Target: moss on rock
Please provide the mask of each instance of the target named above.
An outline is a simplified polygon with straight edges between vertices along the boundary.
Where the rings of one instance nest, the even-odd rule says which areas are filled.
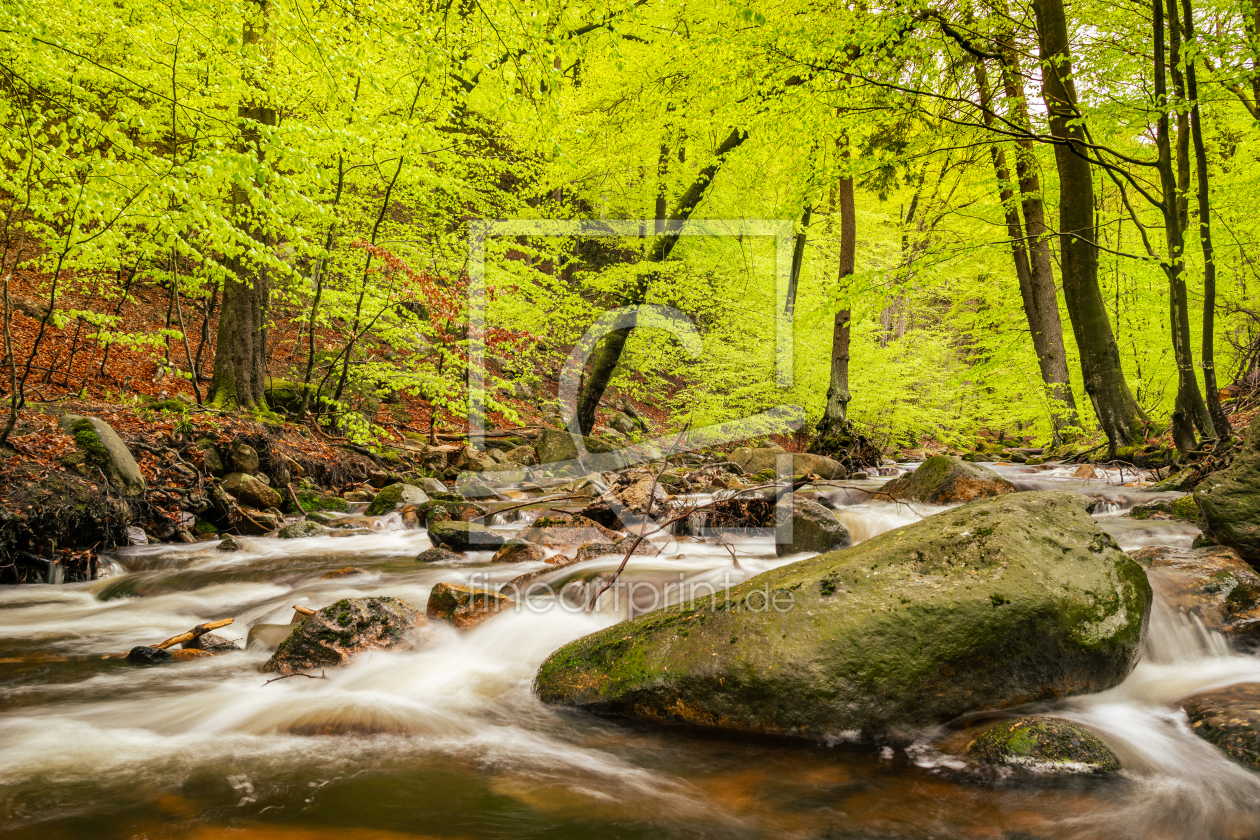
[[[1119,760],[1109,747],[1093,733],[1067,721],[1044,717],[1034,717],[1002,722],[985,731],[970,746],[967,753],[985,763],[1012,766],[1038,773],[1061,774],[1106,774],[1118,772],[1121,768]]]

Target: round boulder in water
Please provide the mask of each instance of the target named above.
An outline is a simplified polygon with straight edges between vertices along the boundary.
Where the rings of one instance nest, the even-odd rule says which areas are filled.
[[[429,501],[429,497],[421,488],[408,484],[391,484],[382,489],[374,498],[368,508],[364,511],[364,515],[371,516],[378,516],[387,514],[409,504],[421,504]]]
[[[493,563],[508,563],[539,562],[544,560],[546,556],[546,550],[540,546],[520,538],[512,538],[507,541],[495,554],[492,558]]]
[[[414,631],[426,623],[425,618],[408,602],[392,597],[343,599],[308,616],[278,647],[273,655],[262,667],[263,672],[287,674],[346,664],[354,657],[369,650],[407,650],[414,646]]]
[[[972,742],[968,750],[969,755],[987,764],[1010,766],[1040,774],[1106,774],[1118,772],[1121,768],[1120,761],[1102,740],[1084,728],[1063,720],[1044,717],[1033,717],[1003,722],[987,730]]]
[[[948,455],[937,455],[925,460],[915,471],[886,484],[882,490],[896,500],[906,500],[938,505],[962,503],[1016,492],[1014,485],[989,468]]]
[[[277,537],[281,539],[294,539],[325,536],[329,535],[329,530],[324,526],[316,522],[308,520],[302,520],[285,526],[277,532]]]
[[[802,552],[823,553],[850,546],[852,541],[849,532],[830,510],[817,502],[801,497],[793,496],[790,515],[791,531],[791,542],[776,542],[776,552],[778,556]]]
[[[894,732],[945,724],[965,714],[1105,690],[1123,681],[1138,659],[1152,594],[1142,567],[1123,553],[1090,515],[1091,501],[1076,492],[1049,491],[1009,494],[945,511],[849,548],[776,568],[714,595],[695,597],[584,637],[557,650],[541,665],[534,686],[542,701],[642,719],[819,738],[845,731]]]
[[[460,555],[448,549],[441,546],[434,546],[418,554],[415,560],[418,562],[438,562],[457,561],[462,559]]]
[[[430,538],[433,543],[460,552],[483,550],[495,550],[504,544],[503,536],[491,531],[482,524],[454,520],[433,523],[428,529]]]
[[[127,656],[128,661],[134,664],[149,665],[172,661],[173,657],[171,653],[164,649],[148,646],[136,646],[131,649]]]

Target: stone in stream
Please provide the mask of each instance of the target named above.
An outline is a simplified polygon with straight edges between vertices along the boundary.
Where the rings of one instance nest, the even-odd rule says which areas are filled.
[[[239,646],[231,640],[213,633],[205,633],[181,644],[181,648],[205,651],[212,653],[219,653],[240,650]]]
[[[522,466],[532,466],[539,463],[536,451],[533,446],[523,445],[506,451],[505,455],[509,462]]]
[[[438,494],[445,494],[449,492],[446,486],[440,481],[434,478],[426,476],[417,480],[417,486],[431,496]]]
[[[488,510],[483,506],[469,501],[459,500],[442,499],[429,501],[416,506],[416,518],[425,527],[430,527],[436,522],[456,520],[465,521],[472,521],[484,516]]]
[[[391,484],[379,491],[364,512],[365,516],[381,516],[392,512],[410,504],[421,504],[429,501],[429,497],[421,488],[408,484]]]
[[[445,562],[462,560],[461,555],[441,546],[435,546],[419,553],[415,559],[418,562]]]
[[[287,674],[343,665],[359,654],[372,650],[408,650],[415,646],[414,632],[425,623],[425,619],[412,605],[401,599],[389,597],[343,599],[305,618],[298,626],[277,648],[274,654],[262,667],[263,672]]]
[[[222,481],[223,489],[234,497],[244,506],[262,509],[276,507],[281,503],[282,499],[279,493],[250,474],[239,472],[233,472],[226,475]]]
[[[965,462],[955,456],[937,455],[925,460],[915,471],[885,484],[882,490],[896,500],[916,501],[927,504],[942,505],[968,502],[1015,492],[1014,485],[983,465]]]
[[[542,701],[642,719],[817,738],[844,731],[895,732],[943,724],[965,714],[1104,690],[1121,682],[1136,664],[1152,593],[1141,566],[1123,553],[1090,515],[1091,502],[1077,493],[1048,491],[1004,495],[946,511],[849,548],[777,568],[717,594],[668,607],[579,639],[554,652],[539,669],[534,686]]]
[[[133,455],[113,428],[107,423],[95,417],[85,417],[67,413],[61,416],[58,421],[59,428],[74,439],[76,446],[93,466],[99,467],[113,484],[125,495],[133,496],[143,494],[146,490],[146,481]]]
[[[349,566],[329,571],[320,576],[320,580],[337,579],[344,577],[362,574],[366,574],[365,570],[357,567]]]
[[[505,542],[503,537],[478,523],[451,520],[433,523],[428,529],[430,540],[435,546],[440,545],[458,552],[495,550]]]
[[[515,600],[494,590],[475,588],[460,584],[438,583],[432,588],[426,609],[426,616],[431,619],[447,621],[460,629],[468,629],[478,625],[504,609],[517,604]]]
[[[553,556],[544,561],[552,565],[567,565],[607,556],[614,557],[624,557],[637,537],[632,535],[613,542],[601,541],[594,541],[586,543],[578,547],[576,554],[572,559],[562,554]],[[642,539],[633,551],[633,556],[658,556],[661,550],[646,539]]]
[[[1197,694],[1183,700],[1181,704],[1188,717],[1192,732],[1218,747],[1230,758],[1254,770],[1260,770],[1260,683],[1251,682],[1238,684]]]
[[[542,429],[535,447],[540,464],[547,464],[577,460],[579,455],[574,436],[566,430]],[[581,439],[585,446],[586,454],[582,456],[582,463],[589,469],[601,472],[621,470],[628,466],[624,457],[614,445],[596,438],[583,436]]]
[[[615,542],[619,535],[607,528],[582,516],[565,516],[550,512],[534,521],[531,527],[519,534],[519,538],[550,548],[560,548],[578,546],[591,541],[602,541]]]
[[[520,538],[513,538],[508,540],[498,550],[491,559],[491,563],[509,563],[538,562],[543,561],[546,556],[546,550],[541,546]]]
[[[228,552],[244,550],[244,544],[236,537],[227,534],[216,547],[216,550]]]
[[[1045,717],[1032,717],[1002,722],[988,729],[973,741],[968,749],[968,754],[984,763],[1009,766],[1040,774],[1111,774],[1121,770],[1119,759],[1103,741],[1091,732],[1068,721]]]
[[[1168,546],[1152,546],[1131,552],[1133,558],[1154,571],[1153,582],[1172,607],[1197,617],[1207,629],[1223,634],[1239,647],[1250,649],[1260,648],[1260,575],[1231,548],[1223,546],[1192,548]]]
[[[779,455],[787,453],[781,446],[755,448],[741,447],[734,450],[728,459],[742,468],[745,473],[755,475],[767,472],[777,474],[777,460]],[[809,453],[791,453],[791,475],[815,474],[824,479],[843,479],[848,474],[842,464],[828,457]]]
[[[328,536],[330,532],[328,528],[316,522],[307,520],[301,520],[282,527],[277,533],[277,537],[283,539],[293,539],[324,536]]]
[[[150,646],[135,646],[128,652],[127,659],[130,663],[143,665],[158,664],[172,661],[173,655],[167,650]]]
[[[1260,563],[1260,415],[1256,416],[1247,430],[1245,439],[1229,466],[1204,478],[1194,491],[1194,497],[1202,514],[1200,524],[1205,534],[1219,544],[1234,547],[1247,562]]]
[[[791,527],[791,543],[781,543],[776,540],[776,556],[803,552],[822,553],[847,547],[853,543],[847,529],[830,510],[817,502],[798,496],[792,496],[790,517]]]

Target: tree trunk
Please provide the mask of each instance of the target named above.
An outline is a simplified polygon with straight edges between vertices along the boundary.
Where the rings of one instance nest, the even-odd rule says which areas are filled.
[[[1208,411],[1218,437],[1225,438],[1232,434],[1232,428],[1222,409],[1214,362],[1214,326],[1216,290],[1216,263],[1211,234],[1211,207],[1207,161],[1198,96],[1196,70],[1193,58],[1185,66],[1187,94],[1191,103],[1191,129],[1195,156],[1200,238],[1204,264],[1203,328],[1201,360]],[[1195,40],[1191,0],[1182,0],[1184,40],[1188,44]]]
[[[785,314],[791,317],[794,311],[803,259],[812,212],[812,207],[808,205],[803,208],[801,223],[801,230],[795,234],[788,289],[786,294],[785,309]]]
[[[1094,197],[1091,166],[1084,153],[1085,132],[1077,114],[1077,100],[1071,73],[1068,32],[1063,0],[1035,0],[1034,7],[1043,66],[1043,96],[1048,112],[1051,135],[1056,138],[1055,153],[1060,182],[1060,248],[1064,295],[1081,359],[1084,386],[1107,438],[1112,456],[1119,449],[1144,443],[1147,418],[1134,400],[1122,370],[1119,353],[1098,283],[1097,246],[1095,242]]]
[[[1029,297],[1025,299],[1025,308],[1043,380],[1051,396],[1059,404],[1052,413],[1056,440],[1061,442],[1065,429],[1079,428],[1080,422],[1070,379],[1051,256],[1050,233],[1046,224],[1038,169],[1031,137],[1022,137],[1018,142],[1014,157],[1020,192],[1020,203],[1023,213],[1029,274]],[[999,44],[1003,59],[1000,66],[1005,94],[1013,110],[1010,118],[1023,128],[1030,128],[1026,95],[1020,81],[1018,55],[1008,32],[1001,39]]]
[[[1189,420],[1208,437],[1215,437],[1195,375],[1189,325],[1188,298],[1184,275],[1184,217],[1182,211],[1182,173],[1188,181],[1188,162],[1183,161],[1183,143],[1178,136],[1175,162],[1168,113],[1169,101],[1165,77],[1168,67],[1165,58],[1164,0],[1152,0],[1154,36],[1154,93],[1158,111],[1156,141],[1168,259],[1162,266],[1170,285],[1170,321],[1174,354],[1178,372],[1178,390],[1175,404],[1183,419],[1174,417],[1174,425]],[[1181,452],[1194,446],[1193,435],[1175,428],[1174,439]],[[1170,26],[1172,50],[1171,59],[1174,65],[1179,58],[1178,27]]]
[[[829,382],[824,413],[817,426],[815,440],[810,450],[822,454],[835,453],[852,445],[854,437],[847,415],[847,407],[851,399],[849,384],[850,338],[851,309],[846,305],[834,314]],[[854,273],[856,253],[856,225],[854,191],[854,181],[846,168],[837,181],[837,202],[840,214],[840,241],[838,281],[843,290],[846,279]],[[851,153],[846,139],[842,145],[842,165],[847,165]]]
[[[748,134],[734,128],[715,152],[714,161],[699,172],[687,191],[680,199],[666,221],[663,232],[653,240],[646,257],[650,262],[664,262],[676,244],[683,226],[699,204],[726,156],[737,148],[747,139]],[[609,332],[592,355],[591,374],[584,379],[579,393],[576,415],[580,432],[588,435],[594,426],[596,410],[623,352],[626,339],[633,327]],[[626,296],[628,305],[646,303],[649,283],[645,278]]]
[[[242,253],[227,260],[228,275],[224,281],[223,296],[216,342],[215,368],[210,388],[211,403],[217,407],[266,408],[265,395],[267,325],[270,285],[267,269],[255,265]],[[253,152],[261,163],[264,157],[259,126],[275,126],[276,111],[268,106],[260,69],[265,65],[265,51],[270,9],[268,0],[255,0],[256,5],[243,23],[246,91],[238,108],[240,127],[238,150],[246,154]],[[234,184],[231,191],[235,221],[260,248],[267,244],[246,188]]]

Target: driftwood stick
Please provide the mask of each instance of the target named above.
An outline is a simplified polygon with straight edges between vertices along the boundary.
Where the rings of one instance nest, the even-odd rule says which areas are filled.
[[[307,616],[314,615],[316,612],[316,610],[311,609],[295,605],[293,608],[297,613]]]
[[[216,621],[200,624],[190,630],[152,646],[157,649],[166,649],[175,645],[190,641],[213,630],[229,625],[234,622],[234,618],[227,618]]]
[[[300,514],[306,515],[306,512],[299,500],[297,495],[293,489],[291,483],[286,482],[286,487],[295,506]]]

